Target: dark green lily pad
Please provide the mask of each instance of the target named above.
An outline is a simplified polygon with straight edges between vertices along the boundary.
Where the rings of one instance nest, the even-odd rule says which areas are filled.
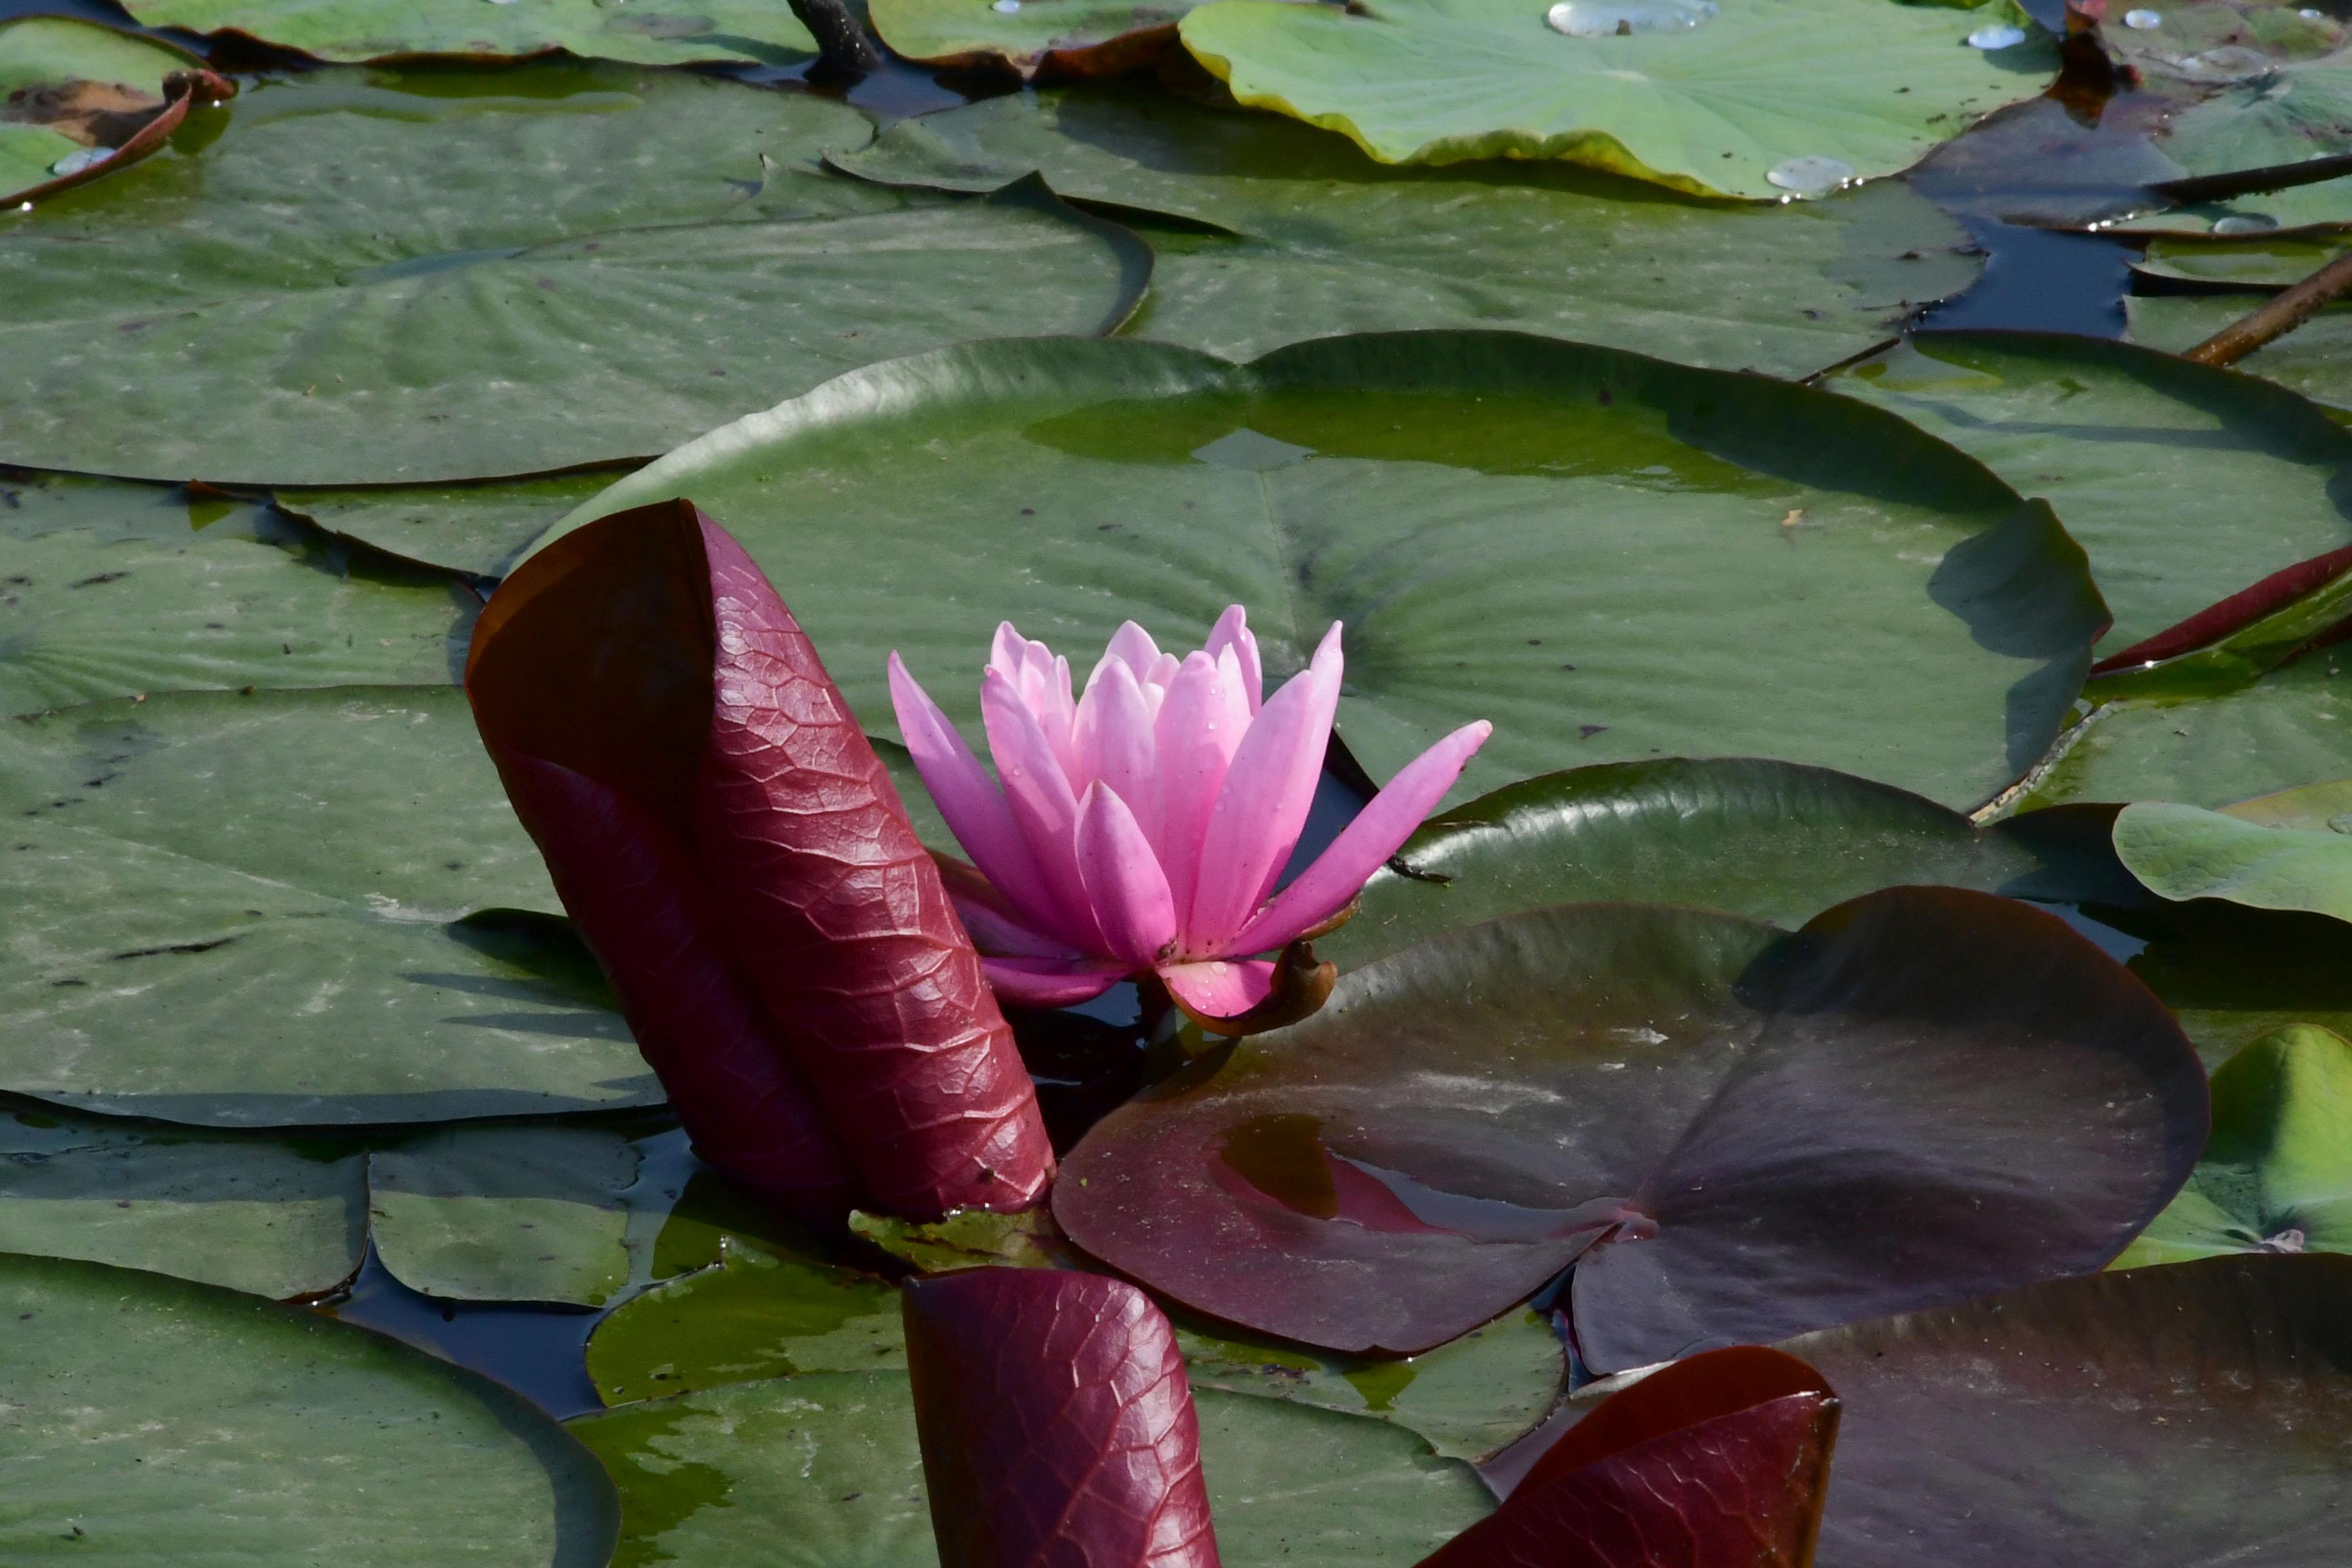
[[[903,1373],[830,1373],[729,1384],[576,1419],[571,1430],[604,1460],[620,1488],[626,1517],[614,1568],[668,1562],[756,1560],[787,1568],[919,1568],[936,1563],[909,1394]],[[1222,1561],[1236,1568],[1405,1568],[1492,1509],[1470,1468],[1433,1457],[1419,1438],[1391,1425],[1282,1402],[1202,1388],[1195,1394],[1202,1453]]]
[[[458,1300],[544,1301],[600,1305],[628,1283],[630,1273],[628,1190],[636,1183],[641,1157],[619,1133],[601,1128],[519,1125],[450,1129],[370,1154],[367,1171],[373,1237],[380,1258],[400,1281],[425,1295]]]
[[[1457,786],[1457,797],[1563,765],[1661,754],[1768,753],[1883,778],[1954,805],[1975,805],[2042,753],[2073,697],[2105,614],[2072,540],[1978,465],[1889,416],[1808,389],[1516,334],[1431,332],[1329,339],[1281,350],[1246,367],[1149,342],[1039,341],[974,345],[870,369],[693,443],[617,484],[565,523],[688,494],[770,570],[869,727],[886,719],[885,655],[898,647],[953,719],[977,729],[978,668],[1000,617],[1084,659],[1130,616],[1171,647],[1194,646],[1228,603],[1247,605],[1272,676],[1289,673],[1335,617],[1348,622],[1348,680],[1338,719],[1351,751],[1380,778],[1466,720],[1491,718],[1496,730]]]
[[[2122,969],[2053,918],[2008,900],[1950,889],[1898,888],[1841,904],[1792,935],[1728,915],[1635,903],[1561,905],[1449,932],[1344,976],[1327,1008],[1302,1025],[1242,1042],[1105,1117],[1065,1162],[1053,1205],[1070,1238],[1111,1266],[1193,1309],[1310,1344],[1412,1351],[1440,1342],[1506,1309],[1576,1259],[1572,1318],[1584,1362],[1602,1371],[1867,1316],[1890,1305],[1949,1301],[2105,1263],[2173,1196],[2204,1143],[2204,1073],[2172,1020]]]
[[[1444,163],[1487,157],[1562,158],[1699,193],[1778,201],[1900,171],[1972,120],[2040,91],[2056,69],[2056,50],[2038,27],[1998,51],[1967,46],[1982,16],[1943,5],[1889,5],[1882,0],[1726,0],[1708,5],[1574,0],[1566,13],[1517,0],[1385,0],[1353,11],[1253,0],[1221,0],[1191,12],[1180,26],[1185,47],[1248,105],[1276,110],[1348,135],[1381,161]]]
[[[2158,238],[2151,240],[2132,270],[2143,276],[2243,289],[2284,289],[2320,269],[2347,247],[2346,236],[2325,232],[2315,234],[2266,234],[2238,239]]]
[[[376,1568],[447,1568],[450,1564],[602,1568],[619,1531],[615,1493],[589,1454],[526,1401],[491,1382],[364,1331],[227,1290],[87,1263],[0,1255],[0,1322],[5,1321],[10,1416],[0,1427],[0,1463],[10,1476],[0,1555],[14,1563],[78,1558],[112,1563],[186,1562],[196,1556],[262,1568],[305,1568],[327,1561]]]
[[[2352,928],[2325,916],[2255,910],[2211,900],[2150,910],[2097,910],[2098,917],[2144,943],[2126,964],[2174,1014],[2210,1069],[2217,1069],[2233,1056],[2271,1033],[2305,1022],[2352,1035]]]
[[[61,476],[0,474],[0,712],[16,713],[149,691],[449,681],[479,600],[439,574],[405,570],[248,503],[197,497],[179,489]]]
[[[2090,554],[2093,571],[2116,617],[2100,650],[2112,655],[2188,618],[2271,573],[2352,542],[2352,518],[2339,498],[2352,471],[2352,436],[2305,400],[2246,377],[2121,343],[2056,335],[1983,332],[1917,336],[1830,379],[1830,388],[1886,407],[1977,457],[2023,493],[2047,500]],[[2262,496],[2259,508],[2239,505],[2247,495]]]
[[[476,575],[495,577],[552,522],[613,481],[616,475],[608,469],[540,478],[453,486],[394,487],[371,489],[278,489],[274,496],[278,506],[331,533],[405,560]]]
[[[1311,337],[1363,330],[1507,326],[1643,352],[1679,362],[1801,377],[1884,341],[1916,305],[1960,291],[1980,268],[1958,224],[1900,183],[1885,183],[1778,212],[1664,195],[1655,187],[1558,163],[1459,164],[1441,170],[1379,164],[1343,140],[1283,117],[1213,109],[1137,84],[1108,83],[1003,96],[896,123],[867,148],[834,154],[834,164],[882,183],[979,193],[1035,171],[1068,199],[1108,204],[1133,223],[1141,210],[1183,222],[1148,230],[1158,257],[1150,297],[1129,332],[1240,359]]]
[[[70,710],[0,728],[0,906],[10,910],[11,948],[0,963],[0,1088],[89,1109],[226,1126],[389,1122],[657,1103],[661,1093],[564,930],[535,911],[557,907],[534,849],[512,818],[458,691],[446,688],[346,689],[318,692],[180,694]]]
[[[2325,309],[2297,328],[2236,363],[2237,372],[2268,379],[2333,408],[2352,408],[2352,307],[2339,305]],[[2177,354],[2195,346],[2242,319],[2263,301],[2260,294],[2127,296],[2125,301],[2131,341]]]
[[[39,205],[0,232],[0,294],[9,299],[8,354],[0,368],[0,462],[169,479],[323,486],[501,477],[647,455],[861,363],[977,336],[1107,331],[1129,314],[1148,273],[1148,254],[1123,229],[1069,209],[1035,184],[980,201],[888,191],[817,172],[817,154],[868,138],[865,116],[835,101],[694,75],[542,64],[467,77],[320,71],[259,84],[233,101],[224,132]],[[110,258],[104,269],[79,264],[96,247]]]
[[[2213,1074],[2214,1130],[2205,1154],[2181,1194],[2116,1261],[2116,1268],[2185,1261],[2231,1253],[2352,1252],[2352,1043],[2324,1028],[2296,1025],[2259,1040],[2233,1057]]]
[[[212,1135],[18,1109],[0,1113],[0,1251],[135,1268],[272,1298],[320,1295],[356,1274],[365,1256],[368,1184],[363,1153],[355,1149]]]
[[[125,6],[141,24],[203,34],[238,34],[326,60],[351,62],[440,56],[481,59],[517,59],[560,49],[575,56],[659,66],[702,64],[799,65],[815,56],[815,43],[790,7],[774,0],[632,0],[625,9],[587,0],[340,0],[290,6],[264,0],[132,0]]]

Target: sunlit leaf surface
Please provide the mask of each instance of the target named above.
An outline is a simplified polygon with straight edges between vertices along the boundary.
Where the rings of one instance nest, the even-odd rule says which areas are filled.
[[[730,64],[789,65],[804,63],[815,54],[814,42],[789,7],[773,0],[631,0],[625,8],[583,0],[334,0],[291,6],[257,0],[137,0],[125,7],[142,24],[209,34],[234,32],[327,60],[350,61],[436,56],[514,59],[561,49],[578,57],[653,65]]]

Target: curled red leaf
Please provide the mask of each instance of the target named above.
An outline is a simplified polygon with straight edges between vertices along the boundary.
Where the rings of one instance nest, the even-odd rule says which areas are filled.
[[[1830,1384],[1802,1361],[1769,1348],[1745,1346],[1706,1352],[1672,1364],[1614,1394],[1569,1426],[1549,1423],[1486,1468],[1490,1480],[1511,1486],[1503,1507],[1426,1559],[1421,1568],[1807,1568],[1812,1558],[1841,1405]]]
[[[688,502],[667,502],[596,521],[530,558],[504,583],[477,625],[466,680],[482,736],[572,916],[613,982],[644,1050],[705,1156],[774,1201],[804,1214],[836,1218],[851,1205],[926,1219],[960,1206],[1020,1208],[1043,1193],[1054,1165],[1033,1089],[971,944],[881,763],[791,612],[739,544]]]
[[[1198,1426],[1181,1354],[1167,1318],[1135,1287],[1097,1274],[985,1267],[909,1282],[902,1294],[908,1358],[929,1503],[943,1568],[1217,1568],[1218,1558],[1198,1453]]]

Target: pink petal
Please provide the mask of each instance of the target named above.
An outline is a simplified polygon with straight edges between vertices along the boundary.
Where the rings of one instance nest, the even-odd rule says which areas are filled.
[[[1230,655],[1223,661],[1197,651],[1184,659],[1156,720],[1156,747],[1162,784],[1162,825],[1157,845],[1179,911],[1188,910],[1192,898],[1203,835],[1232,759],[1252,722],[1237,668]]]
[[[1065,943],[1022,921],[1004,905],[974,897],[951,886],[949,893],[971,941],[984,956],[1045,960],[1064,964],[1084,958]]]
[[[1230,940],[1249,921],[1295,846],[1313,800],[1335,712],[1343,668],[1337,622],[1319,645],[1309,668],[1287,682],[1254,718],[1223,782],[1202,842],[1199,868],[1181,947],[1188,956],[1203,957],[1231,953]]]
[[[1151,669],[1160,657],[1160,651],[1150,635],[1136,622],[1129,620],[1122,623],[1110,639],[1105,654],[1089,679],[1089,685],[1102,673],[1103,666],[1112,659],[1123,660],[1138,677]]]
[[[915,679],[894,649],[887,664],[894,710],[913,762],[947,825],[979,869],[1025,922],[1050,931],[1061,926],[1057,900],[1034,867],[1031,852],[1002,793],[959,732]]]
[[[1116,791],[1134,816],[1147,840],[1157,846],[1162,813],[1162,794],[1152,713],[1145,693],[1123,659],[1108,659],[1079,702],[1073,742],[1080,777],[1087,785],[1099,781]]]
[[[1171,948],[1176,934],[1176,915],[1167,879],[1133,814],[1113,788],[1100,781],[1090,786],[1081,805],[1076,834],[1076,860],[1109,952],[1139,968],[1150,967]]]
[[[1276,966],[1270,961],[1208,961],[1169,965],[1157,970],[1160,977],[1190,1011],[1208,1017],[1231,1018],[1247,1012],[1268,996]]]
[[[1076,802],[1057,757],[1010,679],[993,667],[982,678],[982,710],[990,744],[1009,807],[1057,916],[1050,929],[1088,952],[1103,952],[1102,942],[1075,859]]]
[[[1370,877],[1401,847],[1445,794],[1492,730],[1483,720],[1459,729],[1405,765],[1297,879],[1286,888],[1234,938],[1231,952],[1254,952],[1279,948],[1335,914],[1357,895]]]
[[[1246,625],[1245,609],[1241,604],[1229,606],[1220,617],[1203,647],[1213,658],[1231,647],[1240,667],[1250,712],[1255,714],[1262,705],[1262,665],[1256,642]]]
[[[1029,1007],[1046,1008],[1072,1005],[1101,994],[1126,977],[1126,966],[1090,961],[1091,967],[1055,967],[1041,961],[982,958],[982,969],[1000,1003]]]
[[[1074,763],[1071,730],[1076,716],[1067,659],[1055,656],[1045,643],[1023,637],[1009,621],[1001,623],[992,647],[991,666],[1004,675],[1035,721],[1066,774]]]

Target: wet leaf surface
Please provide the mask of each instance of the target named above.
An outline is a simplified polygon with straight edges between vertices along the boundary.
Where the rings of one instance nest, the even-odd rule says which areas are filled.
[[[757,0],[633,0],[625,10],[583,0],[484,5],[478,0],[337,0],[290,7],[257,0],[134,0],[125,6],[141,24],[203,34],[236,33],[327,60],[350,62],[437,56],[512,60],[560,49],[577,57],[656,65],[718,64],[800,65],[814,58],[815,43],[788,6]]]
[[[1174,642],[1202,635],[1226,604],[1248,604],[1274,677],[1297,668],[1332,618],[1348,622],[1349,668],[1338,721],[1352,752],[1380,779],[1469,717],[1496,722],[1456,796],[1566,765],[1657,754],[1762,754],[1843,767],[1962,806],[1985,798],[2042,752],[2072,695],[2104,614],[2071,540],[1975,464],[1879,412],[1806,390],[1512,334],[1379,334],[1293,346],[1245,368],[1157,344],[1062,342],[979,345],[875,369],[683,447],[593,501],[564,525],[684,493],[740,536],[799,606],[851,704],[872,728],[888,714],[884,660],[892,647],[974,734],[978,683],[948,679],[976,665],[1000,616],[1056,644],[1099,643],[1129,616]],[[814,491],[825,497],[822,525],[797,499]]]
[[[1959,226],[1899,184],[1888,183],[1774,212],[1663,195],[1654,187],[1562,164],[1471,163],[1437,169],[1384,166],[1341,139],[1281,116],[1213,109],[1139,84],[1108,83],[999,97],[891,125],[870,147],[834,154],[833,164],[881,183],[979,193],[1035,171],[1068,199],[1101,203],[1147,233],[1157,254],[1150,295],[1131,332],[1240,359],[1340,331],[1512,326],[1722,368],[1803,376],[1883,341],[1915,304],[1960,291],[1980,270]],[[1767,270],[1752,265],[1760,246],[1776,258]]]
[[[520,1564],[596,1568],[606,1561],[620,1523],[613,1489],[586,1452],[527,1402],[492,1383],[373,1334],[229,1291],[99,1265],[0,1255],[0,1303],[5,1309],[12,1418],[0,1430],[0,1458],[11,1479],[0,1546],[16,1562],[74,1555],[111,1563],[190,1559],[190,1521],[203,1520],[197,1560],[290,1568],[328,1560],[370,1565]]]
[[[2294,331],[2240,360],[2234,367],[2239,373],[2265,378],[2336,409],[2352,408],[2352,375],[2347,374],[2347,345],[2352,345],[2352,307],[2339,305],[2325,309]],[[2262,294],[2130,296],[2125,300],[2131,341],[2173,353],[2190,349],[2239,321],[2263,302]]]
[[[1899,172],[1979,116],[2041,91],[2056,68],[2055,50],[2036,28],[2000,50],[1967,47],[1984,17],[1945,6],[1891,6],[1877,0],[1570,0],[1565,12],[1516,0],[1392,0],[1360,14],[1253,0],[1221,0],[1190,13],[1181,26],[1184,45],[1246,104],[1281,111],[1348,134],[1382,162],[1449,162],[1491,156],[1565,158],[1695,192],[1770,201]]]
[[[644,456],[869,361],[981,335],[1104,331],[1129,314],[1150,268],[1137,241],[1032,189],[979,202],[891,192],[817,173],[819,153],[866,142],[871,122],[845,104],[690,75],[542,63],[482,77],[379,77],[326,69],[259,85],[234,100],[219,134],[36,207],[0,233],[0,289],[13,302],[0,342],[0,460],[114,474],[312,486],[487,478]],[[220,421],[209,388],[243,388],[240,417]],[[108,268],[71,264],[105,246]]]
[[[1594,1369],[1622,1370],[1704,1346],[1858,1319],[1894,1304],[1950,1300],[2106,1262],[2172,1197],[2205,1140],[2204,1076],[2174,1024],[2126,972],[2047,914],[1958,889],[1895,889],[1840,905],[1792,936],[1736,917],[1627,903],[1555,907],[1449,933],[1348,975],[1324,1013],[1161,1085],[1105,1119],[1067,1160],[1054,1209],[1073,1241],[1191,1308],[1313,1344],[1411,1351],[1443,1342],[1519,1300],[1573,1259],[1576,1341]]]

